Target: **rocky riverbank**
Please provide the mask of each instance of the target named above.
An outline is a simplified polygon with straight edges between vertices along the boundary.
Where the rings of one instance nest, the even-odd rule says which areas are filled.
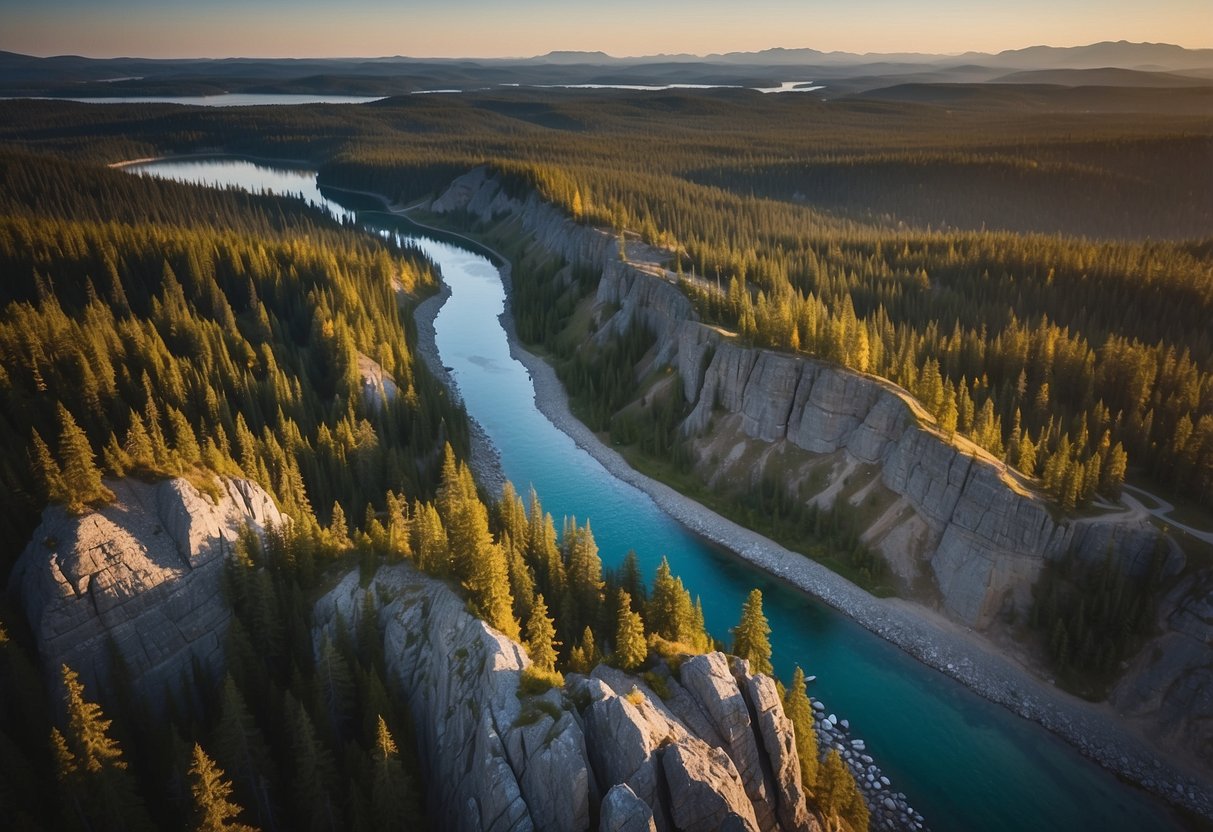
[[[897,645],[922,662],[956,679],[979,695],[1037,723],[1061,737],[1101,766],[1174,804],[1213,820],[1213,787],[1180,768],[1122,725],[1108,709],[1085,703],[1044,682],[953,622],[901,601],[873,597],[826,568],[720,516],[669,487],[636,471],[570,412],[566,393],[550,365],[521,346],[508,307],[512,287],[509,264],[500,269],[506,287],[507,309],[501,317],[513,356],[528,368],[534,385],[536,405],[544,415],[615,476],[647,493],[663,511],[693,531],[759,568],[822,600],[871,631]],[[420,334],[428,328],[429,338],[419,337],[419,350],[431,368],[442,370],[440,377],[451,380],[441,365],[433,339],[433,320],[446,294],[425,303],[416,310]],[[499,463],[492,452],[473,462],[478,475],[502,477]]]
[[[1213,819],[1213,788],[1190,773],[1182,771],[1118,722],[1108,709],[1085,703],[1039,679],[952,622],[900,600],[875,598],[825,567],[719,515],[673,489],[638,472],[570,412],[567,396],[552,367],[520,345],[507,302],[507,311],[501,316],[513,356],[528,368],[534,385],[536,405],[544,415],[614,475],[648,494],[660,508],[689,529],[756,566],[823,601],[903,649],[922,662],[958,680],[979,695],[1047,728],[1108,770],[1177,805]],[[508,299],[511,295],[509,265],[501,269]]]

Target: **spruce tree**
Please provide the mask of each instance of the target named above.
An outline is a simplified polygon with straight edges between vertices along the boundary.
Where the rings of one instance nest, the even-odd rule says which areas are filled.
[[[799,760],[802,784],[807,791],[812,792],[816,783],[819,767],[817,735],[814,726],[814,717],[810,699],[807,694],[805,676],[802,669],[796,666],[791,684],[784,693],[784,710],[794,729],[796,748]]]
[[[33,429],[32,437],[31,466],[35,477],[42,489],[44,496],[48,502],[63,502],[67,500],[67,489],[62,470],[59,465],[54,459],[48,447],[36,429]]]
[[[378,715],[375,744],[372,754],[374,765],[374,774],[371,786],[372,821],[375,830],[407,830],[413,828],[416,818],[412,817],[414,801],[413,786],[399,759],[397,746],[382,715]]]
[[[591,671],[597,662],[598,657],[592,630],[587,626],[583,631],[581,643],[571,648],[568,664],[568,668],[571,672],[587,674]]]
[[[144,807],[126,770],[127,766],[118,743],[109,734],[111,720],[105,718],[99,705],[84,699],[84,687],[75,671],[63,664],[61,670],[67,716],[66,731],[62,733],[52,728],[52,748],[58,767],[58,772],[76,816],[87,826],[97,825],[103,828],[149,829],[151,824]]]
[[[815,797],[828,829],[834,832],[867,832],[869,827],[869,812],[852,774],[836,750],[831,748],[820,768]]]
[[[224,680],[220,697],[220,717],[214,733],[213,748],[216,758],[232,778],[236,792],[246,806],[256,807],[256,816],[263,827],[273,826],[273,813],[268,784],[277,778],[267,745],[232,676],[228,675]]]
[[[330,543],[338,552],[343,551],[352,547],[348,526],[344,509],[339,501],[334,501],[328,532]]]
[[[65,406],[61,402],[58,407],[61,430],[59,444],[59,452],[65,500],[69,511],[83,514],[89,502],[112,499],[113,495],[102,483],[101,472],[96,464],[94,454],[88,439]]]
[[[509,638],[518,639],[521,630],[513,612],[513,601],[510,589],[508,569],[504,553],[498,544],[490,542],[471,559],[468,567],[469,573],[462,584],[469,593],[472,606],[478,615]]]
[[[771,662],[771,648],[769,638],[771,630],[763,613],[761,591],[755,588],[750,593],[743,607],[740,622],[733,630],[733,653],[739,657],[749,661],[752,672],[770,674],[774,671]]]
[[[555,668],[559,643],[555,641],[555,626],[548,614],[548,610],[542,594],[536,594],[527,625],[527,643],[528,652],[533,663],[542,670],[552,672]]]
[[[621,669],[629,671],[638,668],[647,659],[647,647],[643,622],[639,614],[632,611],[630,597],[624,589],[618,593],[615,641],[615,661]]]
[[[255,827],[236,821],[243,809],[229,800],[232,790],[232,784],[224,779],[224,772],[203,750],[200,744],[194,743],[192,761],[189,771],[193,801],[193,822],[191,827],[194,832],[256,832]]]

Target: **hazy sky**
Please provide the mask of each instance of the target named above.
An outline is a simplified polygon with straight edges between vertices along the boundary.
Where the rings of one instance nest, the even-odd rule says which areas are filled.
[[[621,0],[275,0],[0,0],[0,49],[38,55],[77,54],[92,56],[200,57],[205,56],[529,56],[559,49],[600,50],[619,56],[680,52],[749,51],[778,46],[859,52],[910,51],[928,52],[995,51],[1038,44],[1065,46],[1120,39],[1174,43],[1189,47],[1213,47],[1213,0],[1018,0],[1012,3],[987,0]]]

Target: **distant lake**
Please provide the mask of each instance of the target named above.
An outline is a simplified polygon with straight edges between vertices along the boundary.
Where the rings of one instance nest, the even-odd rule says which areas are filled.
[[[229,93],[207,96],[115,96],[93,97],[29,96],[5,97],[11,99],[62,100],[98,104],[162,103],[195,106],[220,107],[321,104],[361,104],[381,100],[383,96],[372,97],[339,95],[272,94]]]

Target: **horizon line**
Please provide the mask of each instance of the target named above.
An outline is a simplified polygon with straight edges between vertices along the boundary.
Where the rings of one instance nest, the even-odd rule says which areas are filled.
[[[148,57],[131,54],[100,56],[75,53],[37,54],[0,47],[1,52],[42,60],[52,60],[58,58],[77,58],[102,61],[108,60],[169,61],[276,61],[295,60],[305,61],[396,60],[425,61],[518,61],[535,60],[554,55],[574,55],[601,56],[614,60],[635,60],[690,57],[703,60],[734,55],[757,55],[779,51],[787,52],[812,51],[824,56],[852,56],[861,58],[872,57],[910,55],[927,57],[956,58],[972,55],[995,56],[1037,48],[1060,49],[1078,49],[1106,44],[1119,45],[1174,47],[1186,51],[1213,50],[1213,45],[1193,47],[1160,41],[1134,41],[1122,38],[1118,40],[1105,40],[1062,46],[1044,43],[1038,43],[991,52],[968,50],[957,52],[926,52],[904,51],[856,52],[842,50],[826,50],[808,46],[772,46],[757,50],[739,50],[701,54],[689,52],[671,52],[640,55],[613,55],[603,50],[568,50],[554,49],[544,53],[531,55],[493,56],[459,55],[334,55],[330,56],[310,55],[186,55],[175,57]]]

